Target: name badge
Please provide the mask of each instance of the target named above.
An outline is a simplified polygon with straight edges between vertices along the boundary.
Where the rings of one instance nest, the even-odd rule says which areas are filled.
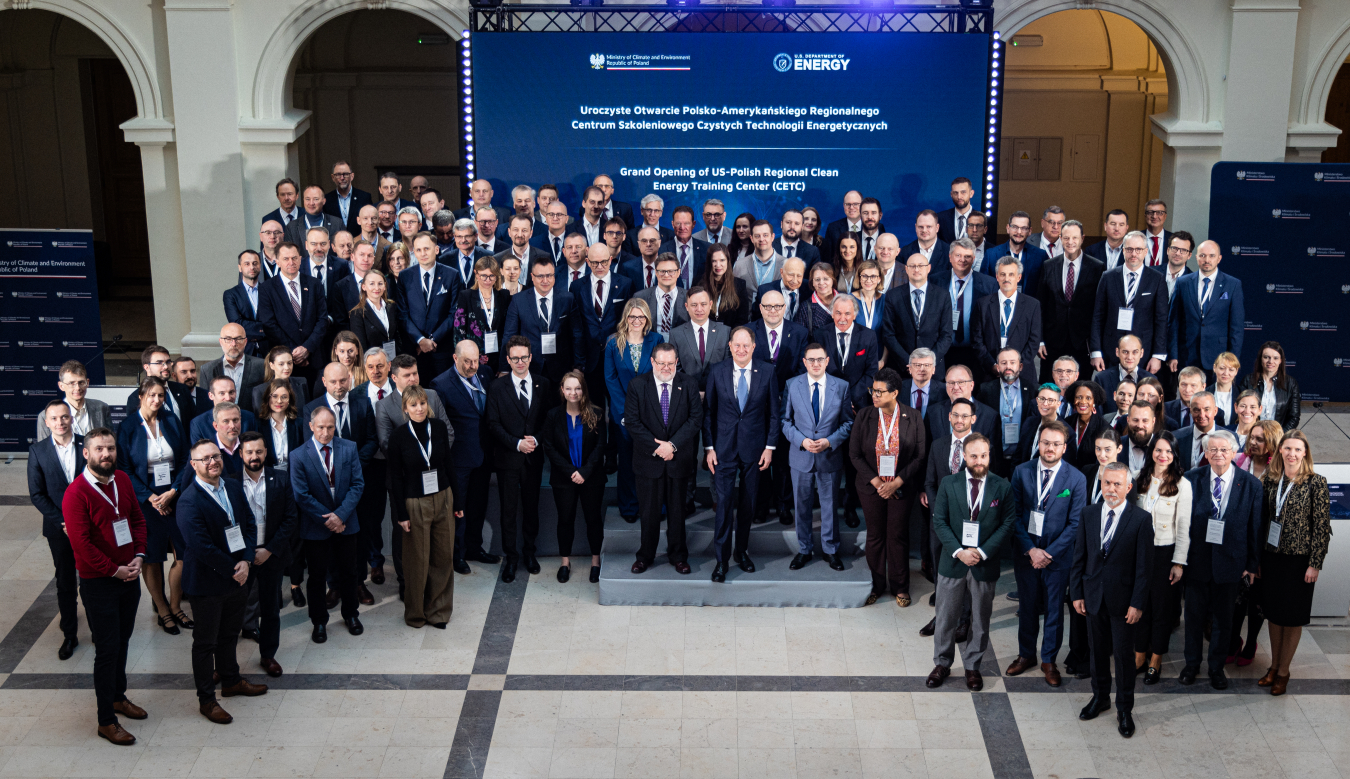
[[[1007,348],[1007,338],[1000,336],[1000,348]]]
[[[541,335],[542,354],[547,355],[551,355],[556,353],[557,339],[557,335],[552,333],[545,333]]]
[[[231,553],[241,551],[245,545],[241,527],[237,525],[226,527],[225,533],[228,549]]]
[[[152,471],[153,481],[155,487],[167,486],[171,480],[171,464],[167,462],[162,462],[152,465]]]
[[[439,492],[438,473],[436,469],[422,472],[422,484],[424,495],[428,496],[433,495]]]
[[[484,334],[484,353],[490,354],[498,352],[498,336],[496,332],[489,332]]]
[[[1268,533],[1267,543],[1273,547],[1278,547],[1282,530],[1282,523],[1271,521]]]
[[[1044,511],[1031,510],[1028,526],[1028,533],[1033,536],[1040,536],[1042,533],[1045,515]]]
[[[1005,445],[1014,445],[1018,443],[1020,434],[1020,426],[1016,423],[1003,423],[1003,436]]]
[[[1117,330],[1132,330],[1134,312],[1132,308],[1119,308],[1118,313]]]
[[[115,540],[118,546],[124,546],[132,543],[133,539],[129,529],[129,520],[125,518],[119,518],[113,524]]]
[[[963,526],[962,545],[968,547],[975,547],[979,545],[979,523],[972,521],[963,521]]]
[[[894,477],[896,474],[896,456],[886,455],[879,456],[879,476],[884,477]]]
[[[1206,543],[1222,544],[1223,540],[1224,528],[1225,522],[1217,518],[1211,518],[1208,522],[1206,536]]]
[[[382,348],[388,360],[391,362],[396,358],[396,345],[394,341],[387,341],[382,344]]]

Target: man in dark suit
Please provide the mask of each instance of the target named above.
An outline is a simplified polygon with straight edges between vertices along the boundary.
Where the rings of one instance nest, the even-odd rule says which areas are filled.
[[[713,477],[717,500],[714,547],[717,564],[712,574],[712,581],[722,583],[729,569],[729,556],[748,574],[757,570],[748,553],[750,522],[758,495],[759,474],[770,466],[780,438],[779,413],[780,387],[774,377],[775,368],[771,363],[753,360],[756,343],[753,330],[745,325],[733,330],[730,341],[731,359],[713,366],[709,372],[706,388],[703,430],[707,465]],[[741,490],[737,494],[738,476]]]
[[[378,182],[378,193],[381,200],[374,204],[377,208],[381,205],[387,203],[392,207],[394,215],[407,206],[417,207],[415,202],[401,197],[403,188],[397,174],[390,172],[385,172],[380,175]],[[391,236],[384,236],[392,241]],[[394,227],[391,221],[389,228]],[[381,232],[386,231],[383,226]]]
[[[843,202],[844,217],[830,223],[823,232],[823,244],[821,248],[821,258],[828,262],[834,262],[834,251],[840,239],[847,233],[853,233],[859,240],[860,257],[875,258],[875,240],[871,244],[869,253],[863,254],[863,236],[877,238],[886,232],[885,227],[880,221],[882,213],[879,201],[875,198],[864,198],[858,191],[849,191],[844,195]],[[864,226],[867,220],[863,213],[864,206],[870,206],[869,213],[874,212],[874,226],[870,228]]]
[[[1093,697],[1078,715],[1081,720],[1090,720],[1110,708],[1111,661],[1114,657],[1119,731],[1127,739],[1135,733],[1132,717],[1136,671],[1133,626],[1141,619],[1148,590],[1153,544],[1153,527],[1150,513],[1126,500],[1131,484],[1128,467],[1118,461],[1106,464],[1099,475],[1103,500],[1085,509],[1078,528],[1070,584],[1073,609],[1086,618],[1090,644]]]
[[[1064,224],[1059,240],[1063,247],[1063,254],[1052,258],[1042,266],[1040,285],[1035,297],[1039,299],[1043,322],[1043,345],[1038,353],[1041,358],[1041,381],[1049,381],[1053,378],[1051,358],[1060,355],[1072,355],[1080,365],[1088,365],[1089,339],[1098,285],[1106,267],[1101,261],[1083,254],[1081,250],[1083,231],[1081,223],[1071,220]]]
[[[525,337],[531,346],[530,371],[548,378],[551,386],[558,386],[563,375],[575,367],[573,347],[575,338],[570,320],[572,304],[572,297],[565,287],[556,286],[557,272],[551,261],[536,259],[529,269],[530,287],[513,297],[507,313],[504,334],[506,341],[517,335]]]
[[[460,274],[455,268],[437,262],[437,247],[434,239],[428,235],[415,238],[413,248],[416,264],[399,273],[399,287],[401,295],[399,314],[405,331],[416,345],[420,376],[429,383],[451,366],[453,359],[453,322],[459,294],[465,288]]]
[[[321,288],[313,278],[303,277],[300,273],[301,256],[299,247],[291,243],[283,243],[278,248],[280,273],[262,284],[260,292],[259,319],[270,343],[290,348],[295,365],[295,374],[310,383],[317,374],[317,366],[326,363],[328,355],[321,353],[322,343],[328,331],[326,300]]]
[[[441,210],[433,217],[434,229],[437,239],[438,254],[437,261],[454,269],[459,275],[461,284],[467,289],[475,287],[474,267],[479,259],[492,255],[479,244],[477,228],[471,219],[454,219],[449,211]]]
[[[1023,211],[1015,211],[1009,218],[1006,228],[1009,239],[1008,243],[986,250],[980,272],[994,277],[997,262],[1001,257],[1011,256],[1021,262],[1022,280],[1018,289],[1034,296],[1039,286],[1041,267],[1049,258],[1043,249],[1028,242],[1030,231],[1030,215]]]
[[[984,377],[989,371],[976,346],[975,329],[980,321],[974,312],[982,299],[998,291],[998,284],[993,278],[973,271],[975,246],[971,239],[962,237],[949,246],[950,271],[930,276],[934,284],[945,288],[952,303],[953,342],[944,359],[947,365],[958,364],[965,365],[978,377]]]
[[[543,249],[532,244],[533,230],[534,221],[531,217],[517,214],[510,218],[507,230],[509,245],[495,255],[499,268],[506,259],[513,257],[518,261],[522,271],[530,267],[534,257],[545,257],[551,259],[551,254]]]
[[[915,254],[920,254],[930,263],[929,273],[943,274],[950,271],[950,264],[948,256],[949,244],[938,237],[937,216],[931,209],[925,209],[918,214],[915,224],[916,240],[902,247],[898,261],[905,262]]]
[[[656,263],[660,255],[659,250],[662,240],[655,228],[644,226],[638,230],[638,237],[629,258],[622,263],[616,272],[627,277],[634,282],[634,289],[639,291],[658,286]],[[678,288],[684,288],[680,283],[678,272],[672,280]],[[674,254],[669,255],[673,260]]]
[[[347,230],[354,235],[358,235],[362,229],[356,220],[362,207],[373,204],[371,193],[354,188],[354,176],[350,165],[344,161],[338,161],[333,166],[331,176],[336,188],[325,195],[324,213],[337,217],[344,225]]]
[[[1163,228],[1167,219],[1167,203],[1160,199],[1150,199],[1145,205],[1144,209],[1146,228],[1144,232],[1148,249],[1147,265],[1151,267],[1162,267],[1168,264],[1167,252],[1173,233]]]
[[[752,323],[755,361],[773,364],[776,386],[784,387],[789,379],[804,372],[804,351],[811,339],[809,331],[799,323],[785,319],[786,302],[781,292],[769,291],[758,299],[760,318]],[[791,493],[788,452],[779,453],[775,450],[773,467],[768,478],[759,478],[759,489],[753,522],[757,523],[766,522],[769,508],[777,508],[780,524],[789,525],[794,523],[792,511],[794,500]]]
[[[243,622],[243,635],[251,635],[259,642],[260,664],[270,677],[279,677],[283,670],[275,658],[279,646],[282,579],[298,544],[298,513],[291,487],[289,474],[284,470],[264,466],[267,455],[266,443],[261,433],[251,432],[241,435],[242,472],[238,477],[252,514],[257,531],[256,537],[246,537],[245,542],[254,547],[254,557],[249,586],[248,602]]]
[[[1147,368],[1149,374],[1156,374],[1166,359],[1168,349],[1167,326],[1169,307],[1166,284],[1162,274],[1145,272],[1144,259],[1146,253],[1144,237],[1140,232],[1132,232],[1125,237],[1122,251],[1123,263],[1104,274],[1098,286],[1089,340],[1090,358],[1094,370],[1101,371],[1115,364],[1115,357],[1110,352],[1110,345],[1115,344],[1125,335],[1135,335],[1148,351],[1149,358]]]
[[[1183,685],[1193,684],[1201,666],[1205,624],[1212,622],[1208,660],[1208,671],[1213,689],[1227,689],[1228,683],[1223,668],[1230,641],[1233,610],[1241,580],[1251,582],[1258,567],[1264,516],[1264,501],[1262,483],[1253,475],[1231,465],[1237,449],[1236,439],[1229,431],[1221,430],[1209,436],[1206,452],[1209,465],[1191,470],[1185,477],[1191,481],[1194,496],[1190,524],[1190,544],[1185,575],[1185,664],[1178,678]]]
[[[1174,372],[1185,366],[1195,366],[1205,370],[1206,384],[1214,382],[1212,364],[1220,352],[1242,353],[1245,322],[1244,300],[1241,280],[1217,270],[1222,257],[1216,241],[1203,241],[1196,252],[1199,271],[1182,277],[1177,281],[1168,324],[1169,344],[1169,366]]]
[[[156,343],[143,350],[141,358],[142,371],[147,377],[153,376],[164,380],[168,389],[161,413],[168,411],[173,413],[180,425],[181,429],[187,429],[197,413],[197,406],[192,388],[173,379],[173,366],[175,362],[166,348]],[[127,417],[138,413],[140,402],[140,391],[138,387],[129,394],[126,405]]]
[[[321,188],[313,185],[305,188],[302,201],[303,211],[298,217],[285,225],[285,240],[298,246],[305,246],[308,230],[322,227],[330,238],[338,231],[346,229],[345,223],[337,217],[325,212],[326,199]]]
[[[78,645],[77,589],[78,581],[73,550],[66,532],[62,504],[66,490],[74,479],[84,471],[83,437],[75,434],[72,428],[70,409],[63,400],[54,399],[47,404],[42,413],[50,436],[30,445],[27,471],[30,500],[42,516],[42,534],[47,541],[54,565],[60,621],[59,625],[64,638],[57,654],[61,661],[69,659]]]
[[[1129,232],[1128,215],[1123,210],[1114,209],[1108,212],[1103,228],[1105,236],[1104,240],[1086,247],[1085,253],[1102,261],[1109,272],[1124,263],[1124,240]],[[1147,256],[1146,251],[1140,261],[1142,265]],[[1138,233],[1142,239],[1142,233]]]
[[[965,445],[976,432],[972,425],[985,414],[977,410],[976,401],[966,398],[952,399],[942,407],[946,409],[946,431],[940,435],[933,435],[929,445],[924,487],[918,503],[931,514],[935,506],[939,486],[947,477],[959,472],[965,464]],[[920,547],[924,576],[936,582],[935,574],[942,570],[942,538],[934,531],[936,526],[930,524],[929,533],[921,533],[921,539],[927,535],[927,544],[921,540]],[[958,619],[955,639],[956,643],[964,643],[968,635],[971,619],[970,593],[964,593],[964,602]],[[992,457],[996,450],[992,441],[986,439],[985,444],[990,450],[983,463],[986,472],[992,472]],[[937,615],[919,631],[921,636],[933,636],[936,630]],[[939,409],[935,408],[932,416],[936,417]],[[921,511],[919,515],[921,522],[924,515]],[[961,369],[955,366],[948,371]],[[933,433],[931,421],[929,431]],[[936,602],[936,591],[932,599]]]
[[[999,442],[993,455],[995,471],[1010,478],[1012,466],[1018,463],[1017,456],[1020,446],[1020,432],[1025,421],[1038,416],[1036,400],[1037,384],[1026,379],[1020,352],[1010,347],[997,351],[996,360],[998,377],[980,385],[975,396],[979,403],[995,414],[991,427],[996,432],[990,439]]]
[[[480,561],[489,554],[483,549],[483,529],[486,523],[491,477],[493,471],[492,440],[486,420],[487,394],[495,375],[480,359],[480,353],[475,341],[465,339],[456,344],[454,369],[444,373],[432,383],[432,388],[444,401],[446,415],[445,419],[455,433],[450,455],[454,470],[454,491],[456,522],[455,559],[458,571],[460,565],[467,568],[467,559]]]
[[[687,289],[693,286],[703,276],[708,244],[693,238],[694,214],[689,206],[679,206],[673,212],[671,221],[674,235],[673,239],[662,243],[657,254],[669,252],[674,254],[681,265],[680,281],[679,285]]]
[[[786,259],[800,259],[806,269],[820,260],[820,251],[814,246],[800,240],[803,227],[802,222],[802,213],[795,209],[789,209],[783,213],[780,226],[782,234],[772,242],[774,251]]]
[[[945,374],[944,358],[952,342],[953,337],[950,299],[945,288],[929,283],[930,261],[922,254],[902,255],[905,259],[906,283],[896,285],[886,293],[882,332],[883,343],[889,351],[887,366],[902,371],[909,361],[910,353],[917,348],[927,348],[933,351],[935,358],[935,373]],[[933,221],[929,216],[924,221]]]
[[[506,351],[511,373],[489,386],[486,404],[486,420],[494,442],[494,456],[498,477],[502,547],[505,558],[502,568],[502,580],[507,583],[514,581],[518,559],[522,554],[527,571],[533,575],[541,570],[535,554],[539,523],[538,508],[545,452],[536,435],[542,426],[544,415],[549,406],[553,385],[548,380],[530,372],[532,349],[528,339],[518,335],[507,338]],[[517,546],[517,511],[523,516],[523,541]]]
[[[601,217],[602,223],[610,219],[618,218],[623,220],[628,229],[632,229],[637,223],[634,218],[633,210],[630,204],[619,201],[613,199],[614,187],[613,181],[608,175],[600,174],[593,179],[592,186],[598,189],[602,195],[601,208]],[[583,216],[578,214],[579,219]]]
[[[300,190],[297,183],[292,179],[288,177],[280,180],[275,186],[275,194],[279,203],[279,207],[264,215],[260,222],[264,224],[269,221],[276,221],[283,229],[293,221],[299,218],[301,214],[301,210],[297,204]]]
[[[633,469],[637,487],[641,525],[641,542],[631,572],[642,574],[654,563],[659,540],[663,511],[667,527],[667,558],[679,574],[690,574],[685,533],[685,506],[688,481],[695,477],[700,451],[698,444],[704,414],[694,378],[678,371],[678,359],[675,347],[667,342],[654,346],[651,357],[653,370],[630,381],[625,400],[624,424],[633,442]]]
[[[634,292],[631,279],[612,273],[612,263],[609,248],[602,241],[587,248],[588,275],[572,283],[569,290],[572,303],[570,320],[575,366],[585,372],[592,402],[603,408],[608,407],[604,363],[605,344],[618,328],[627,302]],[[606,455],[611,464],[617,456],[619,435],[618,419],[610,418],[608,440],[613,443]],[[549,398],[545,405],[548,409],[556,404],[556,398]]]
[[[1021,270],[1016,259],[1006,256],[999,259],[996,274],[998,292],[976,301],[975,334],[974,339],[983,375],[999,377],[1002,373],[996,355],[1006,348],[1015,349],[1020,357],[1023,382],[1029,386],[1035,383],[1034,359],[1042,342],[1042,314],[1039,301],[1032,295],[1021,293]]]
[[[664,200],[656,194],[648,194],[640,200],[640,222],[627,231],[624,248],[630,255],[641,255],[639,243],[641,230],[649,227],[657,231],[658,237],[657,245],[653,247],[653,253],[661,244],[673,240],[675,231],[660,225],[660,219],[664,210]]]
[[[174,358],[171,378],[185,387],[187,391],[187,396],[191,403],[194,417],[212,408],[213,402],[210,398],[208,388],[198,382],[199,372],[196,361],[191,357],[185,355]],[[188,429],[188,425],[184,424],[184,430]]]
[[[351,311],[360,304],[361,286],[366,276],[374,269],[376,256],[374,246],[366,242],[355,244],[351,254],[352,272],[338,280],[329,293],[329,316],[335,332],[351,329]],[[386,291],[388,291],[388,282],[386,277]]]
[[[781,293],[785,301],[784,318],[788,321],[797,323],[808,330],[811,322],[810,300],[812,291],[803,284],[806,268],[803,260],[796,258],[782,261],[779,273],[779,278],[757,287],[752,302],[761,300],[766,293],[773,291]],[[750,319],[758,319],[758,311],[754,310]]]
[[[641,300],[647,304],[652,314],[652,329],[668,342],[673,330],[689,321],[686,302],[686,290],[677,286],[679,267],[672,254],[658,259],[657,284],[646,288],[636,287],[632,297]]]
[[[260,255],[254,250],[245,250],[238,255],[239,284],[225,290],[222,296],[223,306],[227,321],[242,326],[248,339],[245,349],[246,354],[262,357],[270,347],[258,316],[260,285],[262,281]]]
[[[974,193],[970,180],[965,177],[957,177],[952,182],[950,192],[953,207],[939,212],[935,215],[938,226],[938,238],[949,245],[958,238],[966,237],[966,221],[975,210],[971,203]]]
[[[1202,466],[1209,439],[1218,430],[1232,430],[1217,423],[1216,418],[1219,413],[1213,394],[1202,390],[1192,396],[1189,409],[1192,419],[1192,423],[1175,430],[1176,448],[1174,455],[1183,471]]]
[[[818,329],[812,336],[813,341],[824,346],[828,359],[828,374],[847,380],[851,400],[856,410],[870,403],[870,392],[882,351],[878,338],[872,330],[855,324],[858,308],[857,299],[846,295],[837,295],[831,307],[835,327]]]
[[[561,202],[556,200],[541,208],[541,212],[547,223],[547,229],[542,233],[532,236],[529,244],[548,253],[556,266],[561,266],[563,262],[563,244],[567,236],[572,233],[567,224],[568,216],[566,208]],[[522,270],[527,273],[528,266]]]
[[[250,355],[248,350],[250,343],[244,327],[238,324],[231,323],[223,326],[219,336],[219,342],[223,353],[222,357],[204,363],[199,370],[199,384],[209,388],[217,377],[226,376],[234,381],[236,392],[236,400],[244,410],[250,410],[253,388],[264,382],[266,368],[264,359]]]
[[[255,415],[245,411],[237,405],[233,382],[228,376],[219,376],[213,381],[210,395],[212,403],[207,409],[193,419],[188,429],[188,441],[193,442],[204,438],[216,442],[225,455],[227,476],[237,473],[239,464],[237,450],[240,433],[259,430],[260,426]],[[230,404],[234,410],[228,425],[232,432],[226,433],[225,421],[219,410],[225,404]]]
[[[1091,379],[1104,389],[1106,397],[1100,412],[1104,414],[1119,410],[1114,397],[1117,388],[1123,379],[1128,377],[1136,384],[1146,378],[1152,377],[1155,375],[1139,366],[1144,353],[1142,343],[1138,336],[1131,334],[1124,334],[1116,343],[1113,356],[1112,367],[1097,371]]]

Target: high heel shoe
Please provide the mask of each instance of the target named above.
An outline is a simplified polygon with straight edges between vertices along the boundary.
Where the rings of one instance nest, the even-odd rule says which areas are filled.
[[[1290,675],[1277,675],[1270,687],[1270,695],[1277,696],[1285,694],[1290,679]]]
[[[1145,670],[1144,675],[1143,684],[1148,685],[1152,685],[1157,684],[1160,680],[1160,669],[1150,666]]]
[[[1268,687],[1273,685],[1277,677],[1276,668],[1272,667],[1267,670],[1266,674],[1257,681],[1257,685],[1261,687]]]
[[[195,624],[181,609],[172,613],[172,617],[182,628],[190,630],[195,629]]]
[[[167,615],[157,616],[157,621],[160,627],[167,633],[171,635],[179,635],[181,631],[175,622],[172,616]]]
[[[1253,644],[1250,654],[1244,648],[1238,655],[1235,662],[1238,667],[1244,667],[1251,664],[1254,660],[1254,655],[1259,648],[1259,644]]]

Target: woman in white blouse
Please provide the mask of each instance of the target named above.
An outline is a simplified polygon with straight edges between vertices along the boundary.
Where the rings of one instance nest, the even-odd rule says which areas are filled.
[[[1191,483],[1184,477],[1176,456],[1176,440],[1172,432],[1164,431],[1158,435],[1149,454],[1149,463],[1137,478],[1135,498],[1137,505],[1149,512],[1153,519],[1154,541],[1153,559],[1143,617],[1135,626],[1135,667],[1142,667],[1147,659],[1144,684],[1151,685],[1159,682],[1163,655],[1167,653],[1173,621],[1172,608],[1174,597],[1172,588],[1178,586],[1187,560],[1192,500]]]

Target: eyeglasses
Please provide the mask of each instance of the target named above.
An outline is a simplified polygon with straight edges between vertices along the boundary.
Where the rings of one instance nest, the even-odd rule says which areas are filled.
[[[893,393],[898,392],[897,390],[880,389],[876,388],[873,388],[868,391],[873,397],[882,396]]]
[[[1059,398],[1049,398],[1037,397],[1036,400],[1037,404],[1044,405],[1057,405],[1061,402]]]
[[[765,311],[777,312],[782,310],[785,308],[785,304],[761,304],[761,309]]]
[[[332,173],[332,176],[342,178],[352,177],[354,173],[350,172],[336,172]]]
[[[205,463],[222,462],[223,458],[221,454],[214,454],[216,455],[211,455],[201,458],[193,458],[191,462]]]
[[[1129,254],[1144,253],[1148,250],[1143,247],[1125,247],[1122,252]]]
[[[531,277],[537,281],[539,281],[556,278],[554,273],[547,273],[543,274],[539,273],[530,273]]]
[[[673,360],[665,361],[652,360],[652,365],[663,370],[668,370],[673,368],[676,366],[677,362]]]
[[[1153,216],[1164,215],[1168,212],[1164,209],[1147,209],[1145,212],[1146,215]]]
[[[1076,373],[1076,371],[1072,369],[1054,369],[1053,374],[1057,376],[1068,376],[1072,375]]]
[[[828,361],[828,357],[822,357],[814,358],[806,357],[804,359],[807,364],[817,365],[825,363]]]
[[[916,269],[929,266],[929,262],[921,262],[919,263],[906,263],[906,267],[912,269]]]
[[[954,386],[973,385],[975,381],[971,380],[960,380],[956,381],[952,381],[946,382],[950,385]]]
[[[155,360],[147,364],[153,367],[165,366],[166,365],[172,365],[171,361],[159,360]]]
[[[231,337],[221,336],[219,340],[226,343],[230,343],[237,344],[246,342],[248,340],[247,337]]]
[[[604,259],[600,260],[588,260],[588,264],[593,268],[598,269],[610,265],[611,261],[610,259]]]
[[[70,381],[61,382],[69,387],[76,388],[87,388],[90,383],[86,380],[70,380]]]
[[[1055,449],[1064,448],[1067,444],[1062,441],[1057,442],[1049,440],[1043,439],[1039,442],[1040,447]]]
[[[704,211],[703,215],[705,219],[710,217],[717,216],[725,216],[724,212],[718,212]]]
[[[508,356],[507,360],[513,364],[522,364],[527,362],[531,359],[531,355],[527,355],[521,356]]]
[[[868,273],[860,276],[860,280],[865,281],[879,281],[881,277],[879,274],[872,273]]]
[[[262,230],[261,233],[263,235],[284,235],[284,230]]]
[[[679,269],[677,268],[675,269],[659,269],[656,271],[658,275],[665,275],[663,276],[675,275],[679,273]]]
[[[964,421],[973,418],[973,415],[969,414],[958,414],[952,411],[949,415],[952,420],[960,421]]]
[[[564,218],[568,215],[564,212],[545,212],[545,217],[550,219],[555,218]]]
[[[1191,250],[1183,248],[1176,246],[1169,246],[1166,250],[1170,253],[1174,253],[1187,255],[1191,254]]]
[[[647,321],[647,316],[640,314],[631,314],[626,318],[631,322],[643,322]]]
[[[615,237],[620,236],[624,234],[624,232],[619,230],[605,230],[603,235],[610,237]]]

